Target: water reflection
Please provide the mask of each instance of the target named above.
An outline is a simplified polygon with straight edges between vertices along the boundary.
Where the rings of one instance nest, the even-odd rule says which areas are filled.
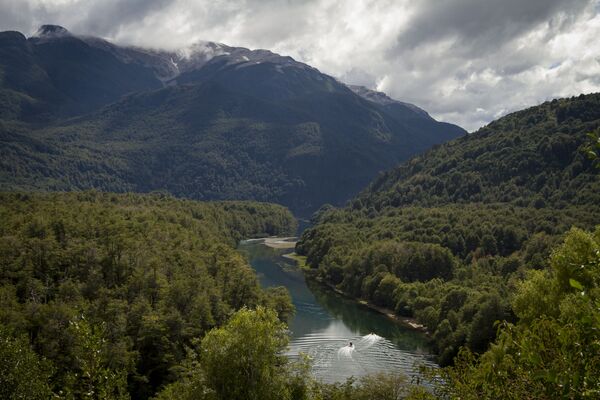
[[[434,366],[425,337],[420,333],[395,323],[384,316],[364,306],[337,294],[315,282],[306,282],[302,273],[291,262],[282,256],[291,250],[275,250],[256,242],[241,244],[239,249],[247,255],[263,286],[284,286],[288,288],[297,311],[289,326],[292,336],[288,352],[288,356],[295,357],[301,352],[309,355],[313,362],[313,371],[317,377],[325,381],[342,381],[351,376],[361,376],[365,374],[383,371],[389,372],[401,370],[410,376],[419,375],[415,367],[420,364]]]

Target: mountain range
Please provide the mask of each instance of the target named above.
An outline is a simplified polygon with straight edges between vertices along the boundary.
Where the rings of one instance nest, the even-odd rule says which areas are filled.
[[[169,51],[120,46],[100,38],[74,35],[60,26],[44,24],[32,38],[13,31],[0,32],[0,183],[3,190],[80,190],[93,188],[106,191],[166,191],[178,196],[204,200],[248,199],[281,203],[299,215],[308,215],[326,203],[341,205],[365,186],[379,173],[435,145],[465,134],[463,128],[434,120],[425,110],[363,87],[348,86],[308,65],[266,50],[252,50],[210,42],[200,42],[179,51]]]

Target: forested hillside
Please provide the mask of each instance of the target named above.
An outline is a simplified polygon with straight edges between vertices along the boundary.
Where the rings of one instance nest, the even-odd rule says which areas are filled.
[[[58,26],[43,26],[36,36],[28,38],[17,32],[0,32],[0,186],[6,190],[77,190],[94,189],[117,192],[165,190],[177,196],[205,200],[252,200],[278,202],[306,217],[325,203],[342,204],[370,182],[378,173],[430,147],[467,133],[458,126],[436,121],[424,111],[412,105],[391,100],[385,106],[362,93],[357,94],[344,84],[308,65],[266,50],[252,50],[208,42],[174,52],[122,47],[97,38],[79,37]]]
[[[186,348],[212,328],[222,325],[236,309],[262,305],[277,311],[279,318],[285,320],[293,311],[287,291],[278,289],[265,291],[260,288],[253,270],[235,249],[238,239],[254,235],[286,235],[295,232],[296,222],[287,210],[280,206],[248,202],[203,203],[179,200],[159,195],[121,195],[107,193],[83,192],[62,194],[0,193],[0,365],[0,398],[49,398],[50,390],[63,398],[149,398],[162,386],[178,378],[178,366],[186,357]]]
[[[546,268],[551,249],[561,241],[563,234],[573,226],[591,230],[600,222],[600,179],[590,160],[586,156],[587,134],[600,126],[600,94],[553,101],[506,116],[474,133],[433,149],[384,174],[343,209],[323,209],[316,217],[316,226],[306,231],[297,246],[297,252],[307,256],[308,264],[317,271],[321,279],[355,297],[363,298],[394,310],[399,315],[414,317],[429,329],[443,365],[450,363],[463,344],[476,352],[484,352],[496,334],[495,320],[516,320],[510,300],[517,282],[526,276],[528,270]]]
[[[539,399],[596,399],[600,397],[600,226],[593,232],[586,232],[579,229],[571,229],[565,236],[564,242],[554,250],[549,260],[550,267],[542,271],[530,271],[525,279],[517,284],[510,303],[518,319],[516,324],[502,323],[498,325],[499,335],[488,351],[479,357],[464,349],[460,353],[455,366],[444,371],[444,377],[448,385],[440,390],[442,398],[458,398],[467,400],[500,398],[519,400],[524,398]]]
[[[558,99],[509,115],[491,123],[472,134],[437,147],[380,176],[355,201],[357,207],[381,209],[387,206],[398,207],[406,205],[434,206],[452,203],[488,203],[499,202],[538,208],[563,208],[568,205],[600,203],[600,194],[591,164],[582,147],[588,140],[587,133],[594,131],[600,123],[600,94],[591,94],[565,99]]]

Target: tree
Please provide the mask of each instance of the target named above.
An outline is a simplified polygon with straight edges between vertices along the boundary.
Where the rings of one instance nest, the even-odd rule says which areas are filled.
[[[38,355],[41,364],[45,358],[55,368],[53,373],[32,381],[48,387],[63,398],[116,399],[127,397],[146,399],[180,375],[187,347],[214,327],[223,325],[237,308],[260,304],[275,308],[283,319],[294,311],[285,288],[274,289],[269,293],[261,289],[252,269],[234,247],[239,239],[261,233],[290,233],[284,225],[295,230],[292,215],[282,207],[250,202],[203,203],[154,195],[118,194],[95,192],[73,192],[69,193],[0,193],[0,324],[9,329],[10,337],[27,338],[22,343],[11,341],[7,351],[20,343],[22,354]],[[38,375],[34,366],[16,375],[21,366],[34,365],[24,361],[16,368],[7,360],[2,390],[17,387],[9,379]],[[11,398],[7,393],[0,393],[0,398]],[[29,344],[35,353],[27,352]]]
[[[283,371],[282,367],[286,364],[286,359],[281,354],[288,342],[287,327],[279,320],[276,312],[259,306],[256,310],[242,309],[233,315],[231,319],[224,327],[210,331],[201,342],[201,351],[200,358],[207,385],[216,393],[216,398],[224,400],[279,400],[287,397]]]
[[[471,350],[479,353],[485,351],[489,342],[495,338],[496,328],[494,325],[497,321],[502,321],[508,316],[505,310],[506,306],[497,294],[491,294],[487,299],[483,300],[481,306],[475,315],[471,324],[467,342]]]
[[[587,148],[586,147],[588,157],[593,160],[600,167],[599,159],[600,161],[600,129],[595,130],[597,131],[587,134],[590,139],[590,142]]]
[[[199,346],[189,349],[187,358],[182,366],[184,371],[183,376],[158,394],[157,400],[240,400],[245,399],[302,400],[313,399],[318,390],[318,385],[310,375],[310,364],[303,358],[297,362],[292,362],[282,354],[288,343],[287,326],[278,319],[276,311],[258,306],[256,310],[244,308],[235,313],[223,327],[211,330],[200,342]]]
[[[291,297],[287,289],[282,286],[277,287],[272,287],[265,289],[265,294],[263,303],[266,307],[276,311],[279,319],[282,321],[289,321],[296,311],[292,303]]]
[[[0,398],[8,400],[19,399],[44,400],[49,398],[52,394],[51,390],[48,384],[49,379],[52,374],[52,369],[50,363],[37,355],[31,348],[25,337],[14,337],[9,334],[7,329],[0,326]]]
[[[577,229],[572,229],[567,235],[562,246],[555,250],[551,258],[552,270],[547,273],[534,271],[521,286],[512,306],[521,320],[515,325],[504,323],[496,342],[477,360],[469,350],[464,349],[455,361],[455,367],[446,369],[444,379],[451,384],[444,387],[450,390],[446,397],[466,399],[497,398],[520,399],[597,399],[600,395],[600,228],[592,235]]]
[[[76,366],[69,376],[70,384],[66,392],[66,398],[98,400],[126,400],[130,398],[127,388],[127,372],[123,369],[111,368],[107,348],[107,344],[102,326],[94,326],[82,317],[78,320],[72,321],[69,328],[75,339],[74,354]]]

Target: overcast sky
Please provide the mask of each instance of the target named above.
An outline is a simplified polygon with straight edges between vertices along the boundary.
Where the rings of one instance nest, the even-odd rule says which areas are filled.
[[[118,43],[165,48],[179,48],[198,40],[211,40],[234,46],[269,49],[307,63],[348,83],[359,84],[384,91],[394,98],[421,106],[438,119],[458,124],[471,131],[504,114],[557,97],[600,91],[600,0],[235,0],[0,0],[0,30],[19,30],[27,35],[35,32],[40,24],[49,23],[61,25],[76,33],[101,36]]]

